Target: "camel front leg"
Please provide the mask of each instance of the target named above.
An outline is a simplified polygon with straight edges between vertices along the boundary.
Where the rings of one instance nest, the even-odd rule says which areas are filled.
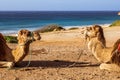
[[[14,63],[14,62],[1,61],[0,62],[0,68],[7,68],[5,67],[9,68],[13,68],[15,64]]]

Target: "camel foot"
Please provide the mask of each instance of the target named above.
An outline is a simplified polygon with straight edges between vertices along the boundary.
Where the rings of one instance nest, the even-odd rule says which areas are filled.
[[[10,69],[14,67],[14,63],[12,62],[8,62],[7,65],[8,68]]]

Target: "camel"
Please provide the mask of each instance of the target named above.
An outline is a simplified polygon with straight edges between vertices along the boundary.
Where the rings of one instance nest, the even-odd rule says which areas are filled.
[[[29,48],[30,44],[33,40],[34,39],[32,33],[30,31],[26,30],[20,30],[18,33],[18,38],[17,36],[18,42],[18,44],[15,50],[10,49],[6,43],[6,42],[2,34],[0,32],[0,67],[6,67],[11,68],[15,66],[17,63],[18,65],[20,61],[21,62],[27,55],[29,51]]]
[[[100,69],[104,69],[112,71],[120,71],[120,65],[119,67],[120,63],[120,39],[117,40],[113,46],[114,47],[106,47],[106,43],[102,27],[98,25],[94,25],[94,27],[93,25],[89,31],[87,30],[85,31],[88,37],[89,35],[90,39],[88,43],[88,48],[99,62],[101,63],[100,68]]]
[[[41,39],[41,38],[40,34],[36,31],[34,31],[33,34],[34,40],[36,41]]]

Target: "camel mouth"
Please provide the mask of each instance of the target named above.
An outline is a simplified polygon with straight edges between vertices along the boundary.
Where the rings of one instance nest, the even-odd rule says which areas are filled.
[[[89,31],[88,30],[87,35],[92,38],[96,37],[96,33],[95,32],[91,32]]]
[[[34,37],[32,32],[30,32],[27,37],[27,38],[26,42],[30,42],[30,43],[34,41]]]
[[[93,27],[85,27],[87,28],[83,28],[85,29],[81,31],[81,34],[83,34],[87,36],[92,38],[96,37],[97,33],[94,29],[91,28]]]
[[[82,34],[83,34],[86,32],[84,31],[79,32]]]

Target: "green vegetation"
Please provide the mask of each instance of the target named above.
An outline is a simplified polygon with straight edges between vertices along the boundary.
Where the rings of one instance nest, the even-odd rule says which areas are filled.
[[[17,37],[11,36],[4,36],[5,40],[9,43],[17,43],[18,41],[17,42]]]
[[[120,20],[116,20],[116,21],[112,23],[109,27],[116,26],[120,26]]]
[[[37,30],[35,30],[35,31],[43,33],[46,32],[56,31],[65,30],[64,28],[59,25],[55,24],[50,24],[52,25],[48,25],[41,28]]]
[[[71,28],[68,29],[71,30],[80,29],[77,27],[73,27]]]

